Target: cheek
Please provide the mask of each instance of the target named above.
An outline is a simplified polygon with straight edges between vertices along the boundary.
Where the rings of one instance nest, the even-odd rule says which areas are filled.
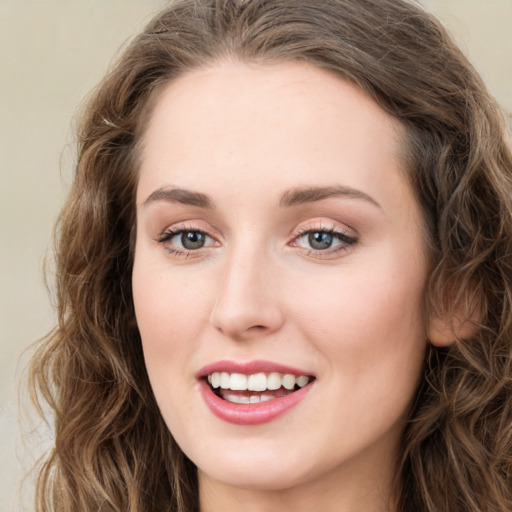
[[[150,258],[144,258],[144,251],[140,251],[135,258],[132,281],[134,306],[137,322],[141,336],[146,365],[150,376],[156,375],[160,371],[165,372],[169,365],[175,366],[186,357],[194,347],[193,340],[197,338],[198,322],[201,294],[194,285],[189,282],[181,282],[177,276],[170,273],[168,268],[160,263],[153,263]]]
[[[309,333],[309,338],[331,361],[333,372],[343,378],[349,375],[354,379],[366,379],[370,372],[377,387],[384,380],[396,379],[397,373],[413,385],[418,378],[424,358],[427,339],[423,309],[423,303],[427,273],[424,265],[414,262],[418,259],[402,259],[391,251],[387,254],[381,254],[378,262],[358,260],[357,265],[341,267],[324,279],[304,282],[302,288],[291,295],[295,300],[294,309],[300,312],[302,330]]]
[[[194,383],[194,374],[189,365],[197,349],[198,331],[199,327],[198,316],[200,293],[189,283],[181,282],[177,276],[173,276],[165,262],[152,263],[151,258],[143,258],[145,252],[141,251],[136,256],[132,277],[133,297],[137,322],[141,338],[145,364],[154,394],[163,416],[170,430],[179,433],[181,424],[193,421],[187,412],[186,394]]]
[[[197,322],[187,320],[196,318],[205,300],[204,280],[197,274],[175,270],[165,256],[162,255],[163,249],[156,249],[141,242],[136,248],[132,278],[133,296],[137,321],[143,337],[145,332],[161,333],[167,335],[171,334],[175,330],[181,330],[185,328],[193,330]]]
[[[300,289],[291,294],[295,309],[303,312],[305,323],[312,325],[319,335],[337,335],[343,338],[357,338],[366,332],[379,331],[381,338],[385,339],[400,332],[412,332],[417,333],[420,328],[424,332],[423,307],[424,283],[405,276],[394,277],[378,272],[352,272],[348,270],[346,274],[335,276],[323,283],[317,279],[303,283]]]

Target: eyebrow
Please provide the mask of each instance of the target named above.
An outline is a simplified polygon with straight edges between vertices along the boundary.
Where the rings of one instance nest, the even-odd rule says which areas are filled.
[[[287,207],[319,201],[333,197],[341,197],[359,199],[364,200],[380,208],[382,207],[376,200],[362,191],[346,186],[327,186],[325,187],[308,186],[304,187],[298,187],[285,192],[281,197],[280,206]]]
[[[313,202],[319,201],[333,197],[339,197],[361,199],[381,208],[379,203],[369,195],[357,189],[346,186],[307,186],[303,187],[298,187],[284,192],[279,203],[281,207],[290,207]],[[145,206],[153,202],[162,201],[193,206],[206,209],[214,209],[213,201],[205,194],[184,189],[176,188],[159,188],[150,194],[143,204]]]
[[[213,204],[207,195],[198,192],[194,192],[189,190],[176,188],[159,188],[150,194],[143,204],[145,206],[153,202],[162,201],[187,205],[194,206],[206,209],[213,209]]]

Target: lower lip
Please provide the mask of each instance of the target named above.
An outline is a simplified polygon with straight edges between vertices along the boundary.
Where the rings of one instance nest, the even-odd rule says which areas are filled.
[[[238,425],[257,425],[270,422],[277,418],[301,402],[309,392],[312,386],[312,383],[288,395],[264,402],[252,404],[240,404],[234,403],[224,400],[216,395],[205,380],[199,381],[201,394],[207,405],[216,417],[226,422]]]

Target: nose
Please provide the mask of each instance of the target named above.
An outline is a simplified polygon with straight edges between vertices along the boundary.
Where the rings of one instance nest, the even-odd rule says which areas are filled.
[[[211,314],[211,324],[219,331],[232,339],[243,340],[268,335],[279,330],[284,323],[284,316],[276,279],[276,272],[269,259],[244,251],[237,254],[232,254],[221,271],[219,278],[218,293]]]

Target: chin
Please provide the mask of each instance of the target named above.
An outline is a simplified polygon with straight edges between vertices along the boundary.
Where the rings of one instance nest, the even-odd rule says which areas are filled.
[[[273,443],[258,443],[258,439],[247,439],[242,443],[218,443],[215,449],[204,448],[199,451],[194,448],[188,455],[198,468],[200,478],[215,480],[227,486],[250,490],[277,490],[290,488],[303,483],[314,474],[313,465],[303,463],[308,460],[298,447],[278,447]]]
[[[226,486],[233,487],[245,490],[258,491],[278,491],[292,488],[303,484],[309,479],[311,479],[311,473],[299,471],[295,467],[294,469],[280,465],[280,467],[271,467],[265,464],[253,464],[242,465],[239,463],[236,467],[230,466],[218,465],[214,468],[204,468],[207,470],[198,470],[207,478],[220,482]]]

